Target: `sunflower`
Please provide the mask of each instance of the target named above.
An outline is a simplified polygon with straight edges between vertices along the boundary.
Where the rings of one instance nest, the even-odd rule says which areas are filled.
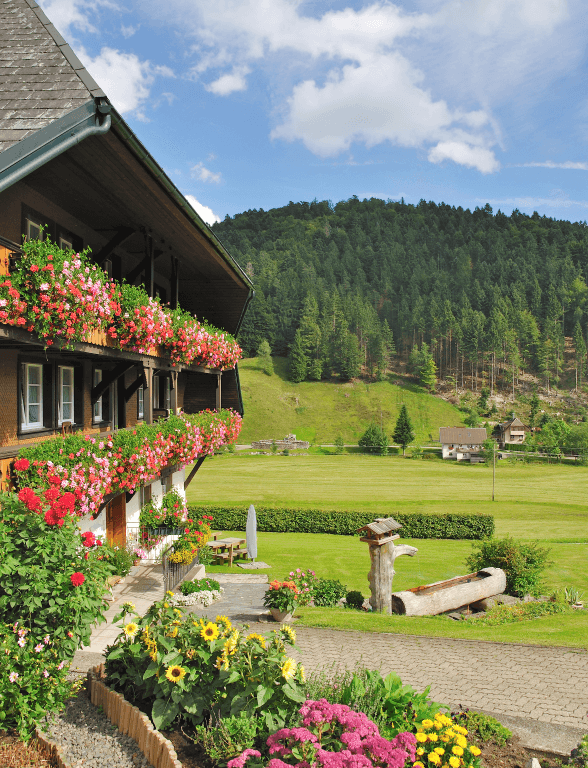
[[[305,682],[306,678],[305,676],[305,672],[304,668],[302,664],[299,664],[298,669],[301,681],[304,682]]]
[[[219,624],[223,625],[224,628],[222,634],[225,635],[229,633],[232,629],[232,624],[229,618],[225,616],[221,615],[217,615],[215,622]]]
[[[128,638],[134,638],[137,633],[139,629],[138,625],[134,622],[130,622],[125,625],[123,629],[124,634]]]
[[[176,683],[180,680],[183,679],[186,674],[186,669],[178,665],[173,665],[175,666],[168,667],[166,671],[165,676],[170,682]]]
[[[296,634],[294,630],[290,627],[286,625],[283,625],[281,629],[281,630],[286,636],[291,644],[294,644],[296,641]]]
[[[135,604],[129,601],[123,603],[122,608],[123,610],[127,612],[131,612],[135,610]]]
[[[165,633],[167,637],[175,638],[178,634],[178,627],[176,626],[172,626],[174,627],[171,627],[169,632]]]
[[[217,625],[209,621],[202,629],[200,633],[201,637],[210,642],[216,640],[219,635],[219,629]]]
[[[220,670],[228,670],[229,666],[229,660],[225,650],[221,655],[217,657],[215,664],[216,668]]]
[[[157,646],[153,647],[149,655],[152,660],[152,661],[156,661],[157,659]]]
[[[287,658],[282,666],[281,671],[282,675],[285,679],[289,679],[293,677],[295,673],[297,665],[293,658]]]
[[[258,642],[264,650],[266,647],[266,642],[265,638],[261,635],[256,633],[252,633],[248,635],[246,639],[249,641],[249,640]]]

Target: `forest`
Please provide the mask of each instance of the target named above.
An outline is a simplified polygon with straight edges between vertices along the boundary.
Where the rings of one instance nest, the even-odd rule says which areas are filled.
[[[249,210],[214,225],[212,229],[252,278],[256,293],[244,320],[239,340],[247,356],[255,355],[265,340],[274,355],[289,355],[292,381],[317,380],[337,375],[346,380],[360,375],[383,378],[395,359],[405,360],[426,386],[451,376],[457,385],[478,389],[482,378],[493,393],[495,386],[515,387],[524,372],[536,374],[547,391],[559,382],[567,336],[575,368],[576,388],[582,385],[586,371],[586,334],[588,330],[588,225],[584,222],[576,223],[513,211],[510,217],[487,206],[472,210],[421,200],[418,204],[353,197],[334,205],[329,201],[300,202],[267,211]]]

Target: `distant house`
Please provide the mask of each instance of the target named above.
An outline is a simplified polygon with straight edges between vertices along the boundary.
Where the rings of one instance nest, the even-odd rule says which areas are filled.
[[[453,427],[441,427],[439,430],[439,437],[442,447],[442,459],[454,459],[458,461],[469,461],[477,459],[483,443],[487,438],[487,432],[485,428]]]
[[[513,419],[497,425],[497,435],[501,447],[504,448],[508,445],[524,443],[526,432],[531,432],[531,428],[523,424],[518,417],[514,417]]]

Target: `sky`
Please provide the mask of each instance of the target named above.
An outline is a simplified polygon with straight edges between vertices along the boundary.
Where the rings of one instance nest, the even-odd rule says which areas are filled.
[[[588,221],[588,95],[587,84],[588,9],[584,0],[402,0],[394,3],[360,0],[39,0],[41,6],[149,151],[208,224],[249,209],[268,209],[302,201],[375,197],[417,203],[422,199],[473,209],[489,203],[495,211],[532,213],[576,221]]]

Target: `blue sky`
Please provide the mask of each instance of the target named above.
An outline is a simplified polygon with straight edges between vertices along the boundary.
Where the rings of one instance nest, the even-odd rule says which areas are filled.
[[[409,0],[398,2],[308,0],[41,0],[41,5],[151,153],[208,223],[251,208],[276,208],[290,201],[376,197],[418,202],[421,198],[467,207],[490,205],[509,214],[513,209],[571,220],[588,220],[588,107],[587,78],[588,12],[582,0]]]

